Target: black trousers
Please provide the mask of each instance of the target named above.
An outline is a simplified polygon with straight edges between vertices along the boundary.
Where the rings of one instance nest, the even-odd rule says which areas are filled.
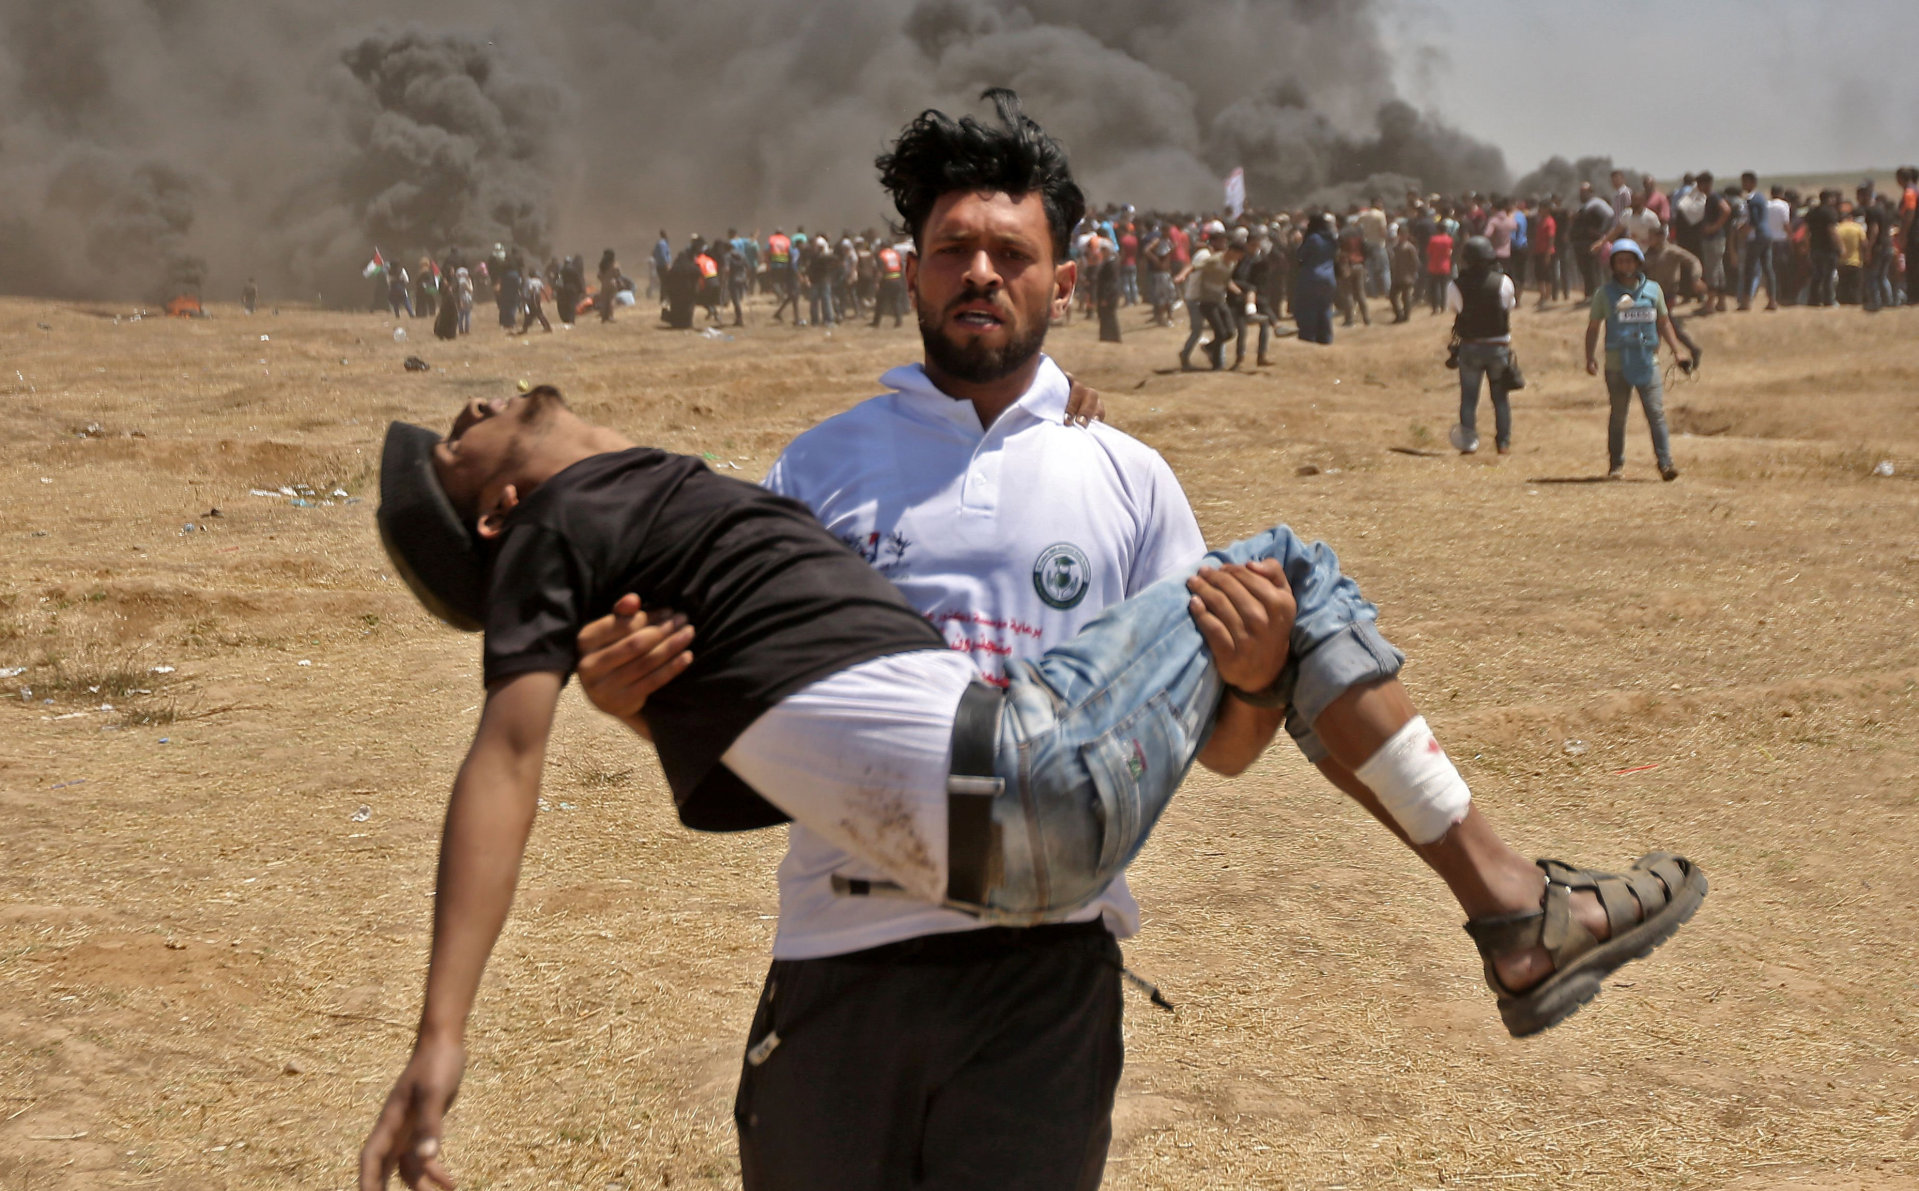
[[[1111,1132],[1111,1112],[1123,1058],[1119,946],[1096,922],[1025,929],[998,928],[922,938],[849,955],[772,963],[753,1024],[735,1108],[744,1185],[750,1191],[977,1191],[1094,1191],[1101,1179]],[[749,1060],[776,1033],[779,1041],[757,1066]]]

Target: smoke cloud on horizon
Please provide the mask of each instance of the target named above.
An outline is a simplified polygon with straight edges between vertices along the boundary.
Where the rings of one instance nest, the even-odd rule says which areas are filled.
[[[1510,180],[1501,152],[1398,100],[1374,2],[1268,0],[821,0],[807,5],[750,0],[583,0],[533,11],[497,0],[410,3],[404,25],[371,0],[312,6],[285,0],[0,0],[0,293],[151,299],[204,283],[218,297],[256,276],[269,295],[357,305],[367,294],[359,271],[374,245],[409,264],[420,252],[515,243],[535,253],[594,252],[608,243],[636,258],[662,225],[676,233],[878,224],[889,212],[871,161],[923,107],[977,112],[979,91],[998,84],[1019,90],[1027,111],[1064,142],[1091,201],[1191,210],[1217,208],[1222,175],[1243,165],[1254,206],[1394,193],[1410,178],[1430,190],[1504,187]]]

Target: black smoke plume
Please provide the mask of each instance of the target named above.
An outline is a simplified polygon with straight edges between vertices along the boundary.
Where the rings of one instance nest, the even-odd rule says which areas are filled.
[[[1398,101],[1376,0],[703,0],[578,0],[540,7],[494,0],[413,0],[400,27],[383,1],[0,0],[0,292],[136,297],[187,281],[202,257],[211,297],[232,296],[249,274],[272,296],[357,304],[365,294],[358,272],[376,243],[391,260],[510,242],[539,255],[613,247],[637,257],[661,224],[676,233],[878,224],[887,211],[869,163],[921,108],[973,111],[984,87],[1009,85],[1068,150],[1091,200],[1186,210],[1217,209],[1222,175],[1243,165],[1254,204],[1278,204],[1414,181],[1423,189],[1497,188],[1508,180],[1499,152]]]

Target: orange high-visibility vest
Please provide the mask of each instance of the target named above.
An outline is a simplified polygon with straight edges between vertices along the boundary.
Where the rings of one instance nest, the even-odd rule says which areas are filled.
[[[893,248],[888,247],[880,249],[877,255],[884,279],[889,280],[898,280],[902,274],[902,262],[900,254]]]
[[[768,239],[769,255],[771,263],[775,265],[785,265],[789,263],[791,258],[791,240],[783,234],[776,233]]]
[[[696,262],[703,278],[710,280],[717,277],[719,270],[716,261],[705,253],[696,254]]]

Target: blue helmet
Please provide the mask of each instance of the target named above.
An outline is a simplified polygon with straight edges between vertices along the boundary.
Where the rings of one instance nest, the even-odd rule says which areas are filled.
[[[1613,242],[1608,256],[1609,260],[1621,253],[1626,253],[1635,257],[1643,264],[1646,258],[1643,250],[1639,244],[1630,239],[1623,238]]]

